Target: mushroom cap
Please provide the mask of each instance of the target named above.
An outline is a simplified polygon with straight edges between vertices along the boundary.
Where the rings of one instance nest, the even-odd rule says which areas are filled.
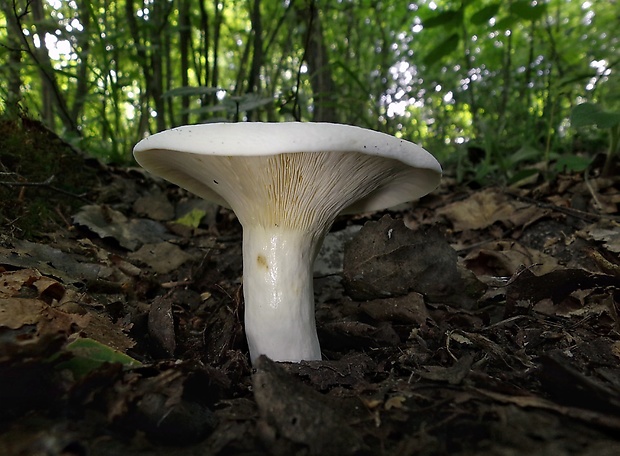
[[[377,164],[387,161],[393,172],[371,191],[346,205],[341,212],[350,213],[379,210],[419,198],[436,188],[441,178],[441,167],[437,160],[423,148],[413,143],[382,133],[354,126],[328,123],[303,123],[299,122],[269,123],[222,123],[187,125],[156,133],[140,141],[134,148],[134,157],[139,164],[149,171],[203,198],[230,208],[231,204],[219,189],[217,181],[198,178],[196,157],[200,156],[200,166],[209,167],[209,157],[268,157],[283,154],[320,154],[324,156],[353,153],[377,157],[366,165],[344,170],[344,174],[333,179],[347,180],[352,177],[346,173],[363,173],[372,174]],[[322,173],[331,172],[330,163],[324,162]],[[240,183],[244,176],[237,176]],[[188,163],[188,155],[194,157]]]

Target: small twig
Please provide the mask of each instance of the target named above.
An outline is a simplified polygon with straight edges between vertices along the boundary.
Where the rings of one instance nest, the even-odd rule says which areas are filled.
[[[520,200],[557,212],[591,222],[600,219],[608,219],[620,221],[620,216],[618,216],[607,214],[601,214],[584,211],[572,208],[564,207],[549,203],[542,202],[530,197],[523,196],[508,190],[504,190],[505,193],[516,199]]]
[[[603,206],[597,196],[595,191],[590,182],[588,169],[586,169],[584,173],[584,181],[595,203],[599,209],[603,208]]]
[[[54,180],[55,176],[53,175],[41,182],[24,182],[4,181],[0,181],[0,185],[3,185],[9,187],[40,187],[48,189],[64,195],[72,197],[83,201],[87,203],[91,203],[91,201],[82,196],[54,186],[50,184]]]
[[[40,182],[18,182],[0,181],[0,184],[7,186],[14,186],[19,187],[34,186],[32,187],[39,186],[48,187],[54,179],[56,177],[53,175],[44,181]]]

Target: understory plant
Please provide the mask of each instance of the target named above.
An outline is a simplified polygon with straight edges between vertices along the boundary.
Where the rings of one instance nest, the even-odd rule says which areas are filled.
[[[604,110],[603,106],[598,103],[591,103],[587,102],[578,105],[573,108],[571,115],[571,123],[573,127],[578,128],[593,126],[599,129],[607,130],[609,135],[609,144],[606,158],[602,173],[603,176],[611,176],[613,169],[613,163],[619,148],[620,142],[620,112]]]

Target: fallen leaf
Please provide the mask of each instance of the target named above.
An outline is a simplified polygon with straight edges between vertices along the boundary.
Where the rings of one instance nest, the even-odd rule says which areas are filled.
[[[0,246],[0,263],[21,268],[36,269],[41,274],[59,279],[66,284],[81,283],[112,278],[115,274],[115,270],[107,265],[92,262],[80,256],[66,253],[59,249],[46,245],[23,240],[14,240],[12,249]]]
[[[366,223],[345,248],[343,282],[348,294],[355,300],[367,300],[405,295],[414,291],[434,299],[440,299],[456,294],[462,284],[457,267],[457,255],[442,235],[436,230],[427,228],[416,231],[409,230],[401,220],[395,220],[387,215],[378,221]]]
[[[509,277],[522,267],[530,268],[535,266],[535,270],[543,274],[554,270],[558,268],[559,264],[556,259],[537,250],[524,246],[516,241],[493,241],[471,251],[464,259],[464,265],[478,276]]]
[[[22,269],[15,271],[5,271],[0,274],[0,298],[5,297],[13,297],[18,296],[22,288],[30,286],[38,280],[42,278],[40,272],[35,269]]]
[[[174,208],[167,197],[163,192],[152,192],[139,198],[133,203],[133,209],[138,215],[145,216],[153,220],[160,221],[166,221],[171,220],[174,216]]]
[[[101,343],[109,346],[118,351],[125,351],[135,346],[135,341],[127,335],[125,329],[111,321],[107,315],[92,311],[85,315],[88,319],[88,324],[83,326],[81,333],[85,336],[96,340]]]
[[[144,244],[155,243],[170,239],[173,237],[161,223],[153,220],[133,218],[129,219],[120,212],[113,209],[107,206],[93,205],[87,205],[82,207],[78,213],[73,216],[73,222],[77,225],[84,226],[102,238],[111,238],[116,240],[120,246],[132,251],[134,251]]]
[[[561,269],[538,276],[528,270],[524,270],[508,285],[507,294],[507,309],[514,307],[520,301],[527,301],[532,305],[544,299],[549,298],[556,304],[560,302],[574,292],[579,290],[602,289],[620,289],[620,278],[608,275],[593,273],[580,269]]]
[[[423,324],[429,316],[422,295],[414,292],[404,296],[395,298],[378,299],[361,303],[360,306],[361,310],[376,321],[390,321],[408,324]]]
[[[38,299],[20,298],[2,298],[0,301],[0,327],[12,329],[18,329],[25,325],[35,325],[40,319],[44,303]]]
[[[585,231],[589,237],[603,244],[605,248],[611,252],[620,253],[620,223],[611,221],[603,223],[596,224],[586,229]]]
[[[175,270],[187,261],[191,260],[193,257],[176,245],[169,242],[162,242],[154,244],[145,244],[140,249],[135,252],[130,253],[127,257],[132,260],[136,260],[146,265],[155,272],[159,274],[166,274]]]
[[[127,367],[137,367],[143,364],[125,354],[95,340],[88,338],[78,338],[68,344],[64,350],[70,352],[72,356],[69,360],[58,364],[56,368],[63,369],[69,369],[77,378],[81,378],[106,363],[112,364],[117,363]]]
[[[174,221],[176,223],[193,228],[198,228],[202,219],[204,218],[207,213],[205,210],[195,208],[190,211]]]
[[[437,214],[445,217],[451,222],[455,231],[476,230],[486,228],[499,221],[504,222],[511,226],[521,226],[527,222],[544,215],[544,211],[531,204],[520,202],[510,198],[498,188],[490,188],[485,190],[474,193],[466,199],[449,204],[437,210]]]

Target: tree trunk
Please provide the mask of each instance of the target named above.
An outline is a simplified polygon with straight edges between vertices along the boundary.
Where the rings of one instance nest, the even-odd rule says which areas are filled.
[[[208,85],[210,78],[209,53],[210,47],[210,26],[209,17],[206,6],[206,0],[199,1],[200,11],[200,23],[201,39],[199,51],[204,57],[204,77],[202,76],[203,72],[199,70],[202,68],[200,60],[197,61],[196,69],[195,69],[199,85]]]
[[[79,62],[76,73],[77,80],[76,85],[74,100],[70,113],[71,118],[76,125],[79,123],[78,121],[83,110],[86,99],[88,95],[88,80],[90,45],[89,39],[90,33],[90,24],[91,20],[90,9],[88,4],[88,0],[82,0],[78,2],[79,21],[84,30],[74,33],[78,41],[79,55]]]
[[[260,0],[254,0],[251,15],[251,19],[253,38],[253,54],[249,77],[248,80],[248,93],[259,93],[261,89],[260,76],[263,63],[263,33],[262,20],[260,8]]]
[[[9,53],[7,69],[8,74],[7,79],[6,108],[5,114],[11,119],[17,118],[20,112],[20,103],[22,99],[21,87],[22,87],[21,71],[22,65],[21,55],[22,51],[22,41],[19,37],[23,37],[18,17],[19,13],[14,2],[9,0],[0,0],[0,9],[4,14],[6,18],[8,34],[7,40],[8,44],[7,48]]]
[[[132,50],[135,50],[135,57],[144,77],[144,90],[140,90],[139,106],[141,107],[140,112],[140,118],[138,132],[138,137],[142,137],[144,133],[148,130],[148,126],[150,117],[151,77],[150,67],[148,64],[148,56],[146,50],[146,45],[142,40],[134,9],[134,5],[132,0],[125,0],[125,19],[129,29],[133,42]]]
[[[64,128],[70,132],[79,135],[79,132],[69,113],[67,102],[62,93],[58,85],[53,67],[45,43],[46,33],[53,34],[54,30],[51,30],[45,25],[46,21],[43,3],[42,0],[32,0],[31,3],[33,15],[35,22],[36,34],[39,39],[39,47],[34,50],[32,54],[38,67],[42,85],[43,117],[46,124],[53,130],[55,129],[55,114],[58,114]]]
[[[190,12],[190,0],[180,0],[179,5],[179,34],[180,56],[181,78],[181,86],[186,87],[189,85],[189,54],[191,35]],[[181,123],[185,125],[189,123],[189,113],[190,101],[189,96],[185,95],[181,97]]]
[[[155,106],[155,110],[157,114],[156,119],[157,130],[160,131],[166,129],[165,102],[163,98],[163,85],[164,81],[163,62],[163,57],[164,45],[162,37],[162,33],[166,23],[166,13],[165,15],[163,0],[153,0],[152,14],[150,18],[150,62],[152,73],[150,82],[151,88],[150,94]]]
[[[221,28],[223,20],[224,0],[214,0],[215,19],[213,39],[213,58],[211,76],[211,87],[218,87],[219,83],[219,47]]]
[[[307,63],[310,76],[310,83],[312,88],[314,101],[313,106],[313,121],[322,122],[338,122],[337,105],[337,93],[335,84],[333,78],[327,49],[323,35],[323,31],[320,16],[314,0],[310,0],[302,10],[301,17],[308,18],[308,34],[305,47],[305,59]]]
[[[134,5],[132,0],[127,0],[125,4],[125,14],[136,51],[136,55],[144,76],[145,86],[143,105],[150,111],[149,107],[151,100],[157,113],[156,120],[156,128],[159,132],[167,127],[166,120],[165,103],[163,99],[163,60],[162,55],[164,51],[163,45],[162,34],[167,27],[169,14],[174,4],[169,4],[164,0],[153,0],[151,15],[146,26],[148,30],[148,39],[142,39],[141,31],[135,17]],[[149,117],[151,112],[145,112],[141,115]]]

